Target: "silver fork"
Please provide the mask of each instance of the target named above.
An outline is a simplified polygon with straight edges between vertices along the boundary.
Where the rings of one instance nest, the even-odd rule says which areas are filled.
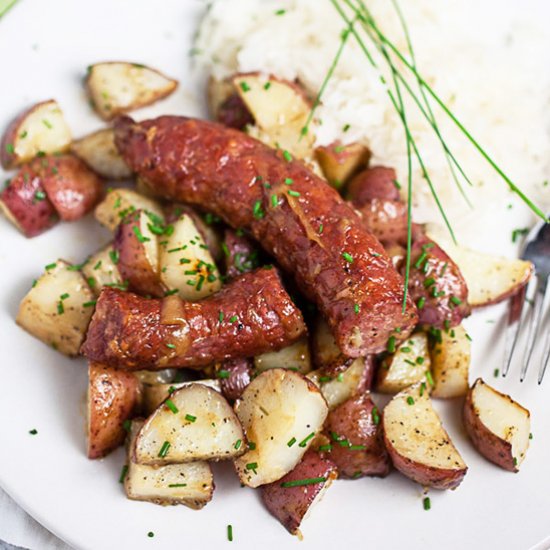
[[[527,237],[523,252],[522,258],[532,262],[535,267],[535,273],[528,286],[510,300],[506,336],[506,352],[503,376],[507,376],[523,328],[527,323],[527,339],[523,354],[520,375],[521,383],[525,378],[540,335],[544,340],[543,351],[538,376],[538,384],[541,384],[550,360],[550,327],[541,333],[542,328],[550,323],[550,268],[550,223],[541,222],[533,228]],[[531,311],[525,311],[529,308],[524,308],[526,301],[532,304]]]

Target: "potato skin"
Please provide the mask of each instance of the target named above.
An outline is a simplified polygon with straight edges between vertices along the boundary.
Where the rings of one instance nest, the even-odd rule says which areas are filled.
[[[234,128],[240,130],[244,129],[246,126],[254,124],[254,118],[244,103],[239,94],[235,92],[228,97],[218,108],[216,115],[216,120],[227,127]]]
[[[337,477],[336,465],[330,460],[321,456],[317,453],[310,450],[304,456],[299,464],[291,471],[279,480],[261,487],[261,497],[266,507],[273,516],[277,518],[288,531],[293,534],[298,534],[300,525],[310,506],[325,486]],[[309,485],[294,487],[281,487],[281,483],[319,477],[324,477],[328,480]]]
[[[157,266],[151,265],[145,248],[146,243],[140,241],[135,229],[139,229],[143,211],[139,210],[130,214],[118,225],[113,242],[113,249],[118,252],[119,258],[117,266],[123,280],[129,282],[129,288],[137,292],[157,297],[164,297],[165,288],[160,279]]]
[[[252,360],[247,358],[242,358],[240,359],[234,359],[225,361],[222,365],[221,370],[228,371],[230,375],[226,378],[220,378],[220,382],[222,394],[229,400],[233,401],[241,397],[244,390],[248,385],[252,379],[253,370],[252,365]]]
[[[471,311],[468,301],[468,288],[459,268],[445,252],[434,242],[427,237],[421,235],[413,244],[411,255],[411,270],[409,282],[409,293],[417,305],[420,299],[424,301],[423,307],[418,309],[419,324],[442,328],[459,325],[464,317],[468,316]],[[427,270],[415,266],[423,254],[426,255]],[[437,296],[433,295],[434,290],[442,294]],[[435,283],[429,284],[431,278]],[[406,269],[403,264],[400,270]],[[454,303],[457,299],[460,303]]]
[[[17,174],[0,194],[0,199],[7,210],[16,222],[18,227],[26,237],[34,237],[44,232],[56,224],[59,218],[55,209],[45,193],[41,178],[37,177],[34,170],[27,164]],[[37,196],[42,198],[37,200]]]
[[[474,384],[467,393],[463,407],[463,424],[468,435],[472,441],[476,449],[488,460],[508,471],[517,473],[519,470],[518,465],[514,463],[511,443],[497,436],[488,429],[479,418],[473,400],[473,394]]]
[[[357,208],[363,222],[368,230],[379,239],[383,245],[390,245],[396,243],[407,246],[408,224],[407,205],[399,200],[394,200],[374,198]]]
[[[378,240],[366,231],[357,214],[325,181],[311,173],[303,164],[262,144],[240,132],[209,122],[177,117],[163,117],[137,124],[125,116],[115,123],[116,143],[126,162],[164,197],[197,205],[212,211],[233,227],[246,229],[278,262],[284,269],[294,274],[298,286],[309,299],[315,302],[328,321],[342,351],[349,356],[354,357],[384,350],[390,334],[404,340],[410,332],[417,320],[414,304],[409,299],[404,315],[402,311],[403,282]],[[272,194],[279,197],[277,206],[273,206]]]
[[[353,446],[364,446],[364,449],[351,449],[349,445],[342,445],[331,436],[332,450],[326,454],[337,466],[340,477],[353,479],[365,476],[376,476],[385,477],[390,472],[390,464],[389,457],[383,443],[381,424],[374,423],[372,411],[375,407],[368,393],[363,394],[348,400],[331,411],[327,419],[326,430],[329,435],[334,434],[341,442],[346,441]]]
[[[30,166],[42,180],[44,188],[49,198],[63,221],[76,221],[93,209],[103,196],[103,188],[102,181],[94,172],[90,170],[84,162],[72,155],[61,155],[35,159]]]
[[[126,431],[123,426],[125,420],[129,419],[138,414],[141,400],[141,391],[139,381],[133,374],[97,363],[91,362],[89,366],[88,408],[88,458],[94,459],[103,457],[122,444],[126,436]]]
[[[173,367],[197,368],[228,359],[248,357],[288,345],[300,337],[306,330],[301,314],[284,289],[276,269],[260,269],[254,272],[243,275],[217,293],[199,302],[184,302],[174,295],[164,299],[145,299],[133,294],[112,289],[103,289],[96,306],[85,342],[81,349],[82,353],[92,360],[113,366],[133,370],[148,369],[152,370]],[[163,305],[170,301],[176,310],[178,319],[162,318],[161,311]]]
[[[347,197],[356,207],[360,208],[366,205],[374,199],[380,199],[395,202],[400,200],[400,196],[399,191],[395,183],[397,179],[395,169],[381,166],[375,166],[367,169],[356,175],[350,182],[347,189]]]

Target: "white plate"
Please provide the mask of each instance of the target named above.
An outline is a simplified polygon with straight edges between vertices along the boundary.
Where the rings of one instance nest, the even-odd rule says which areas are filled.
[[[335,483],[304,525],[304,543],[290,536],[264,509],[254,491],[240,487],[228,464],[215,467],[217,489],[212,503],[198,513],[182,507],[166,508],[127,500],[117,480],[124,457],[120,450],[102,461],[88,461],[85,456],[83,401],[86,385],[86,362],[66,359],[17,328],[13,322],[19,300],[44,266],[60,256],[78,262],[109,237],[89,219],[75,224],[59,226],[40,237],[28,241],[0,219],[0,324],[2,349],[0,395],[0,485],[34,517],[77,549],[216,548],[226,543],[226,525],[234,527],[235,547],[271,550],[287,547],[306,549],[341,547],[452,549],[474,548],[527,549],[550,535],[548,515],[550,508],[550,400],[546,395],[550,379],[539,389],[530,378],[522,387],[514,380],[493,380],[492,371],[501,364],[500,326],[486,322],[500,318],[498,307],[473,316],[468,323],[475,351],[472,377],[480,375],[517,398],[532,410],[534,439],[520,474],[506,473],[479,457],[463,434],[457,403],[438,403],[447,427],[471,469],[457,492],[431,492],[432,511],[422,511],[421,488],[394,472],[386,480],[368,479]],[[2,56],[0,127],[27,104],[52,97],[58,98],[77,136],[101,126],[87,106],[80,81],[87,65],[98,60],[133,60],[150,64],[179,79],[182,85],[173,98],[148,110],[152,114],[163,112],[199,114],[201,91],[189,75],[187,55],[197,18],[204,5],[195,0],[134,1],[94,0],[93,4],[71,0],[21,0],[0,23],[0,49]],[[506,249],[511,229],[525,223],[510,215],[498,218],[499,233],[494,237],[489,230],[480,239],[480,247]],[[28,434],[32,428],[39,430],[35,437]]]

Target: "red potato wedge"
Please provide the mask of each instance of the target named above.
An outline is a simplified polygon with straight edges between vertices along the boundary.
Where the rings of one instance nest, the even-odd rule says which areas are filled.
[[[315,137],[312,131],[304,135],[302,131],[306,124],[311,110],[311,104],[304,91],[298,84],[257,73],[238,74],[233,77],[233,83],[239,96],[254,119],[266,144],[288,151],[298,158],[311,157]]]
[[[471,341],[463,326],[459,325],[447,331],[440,331],[439,338],[433,340],[430,352],[433,383],[432,397],[442,398],[446,399],[463,396],[467,394],[469,387],[468,379],[471,356]]]
[[[426,373],[430,371],[431,365],[431,358],[428,347],[428,338],[425,333],[421,332],[411,335],[409,339],[400,344],[395,353],[388,356],[383,360],[378,370],[376,385],[376,391],[381,393],[390,394],[395,394],[416,383],[426,381]]]
[[[127,179],[132,176],[132,172],[119,154],[114,142],[114,131],[110,128],[106,128],[92,133],[78,140],[72,142],[71,147],[71,152],[81,159],[90,168],[96,173],[102,177],[111,180],[116,180]]]
[[[34,160],[30,165],[40,179],[49,199],[63,221],[73,221],[79,219],[92,210],[101,199],[103,194],[103,187],[102,180],[79,159],[71,155],[64,155],[60,156],[52,156]]]
[[[380,418],[377,408],[368,394],[365,393],[346,401],[331,411],[327,417],[326,430],[331,438],[331,447],[326,454],[337,466],[340,477],[355,479],[364,476],[379,476],[384,477],[390,472],[390,461],[383,442]]]
[[[360,170],[368,165],[371,155],[371,151],[365,145],[356,142],[344,145],[338,141],[327,146],[320,146],[315,149],[315,157],[320,166],[324,176],[331,185],[337,189],[342,189],[353,176]]]
[[[460,268],[438,244],[423,235],[414,240],[411,255],[411,270],[408,287],[410,295],[417,305],[420,325],[432,326],[440,329],[457,326],[470,314],[469,293],[469,288]],[[404,273],[406,267],[403,263],[400,270]]]
[[[121,288],[125,286],[122,277],[118,268],[119,257],[118,253],[114,250],[112,243],[110,243],[90,256],[82,267],[82,273],[85,277],[89,286],[90,286],[97,297],[100,293],[104,286]]]
[[[211,76],[207,85],[207,99],[209,111],[211,118],[227,126],[241,130],[250,125],[254,125],[254,118],[237,92],[231,79],[218,80]]]
[[[529,445],[530,433],[530,412],[515,401],[508,395],[502,394],[478,378],[467,394],[463,410],[463,420],[465,428],[476,449],[487,459],[506,470],[518,473],[520,465],[524,459]]]
[[[152,415],[160,405],[176,391],[192,384],[202,384],[219,392],[221,392],[221,381],[212,379],[203,379],[199,380],[181,382],[161,383],[143,383],[143,410],[145,415]]]
[[[261,492],[262,499],[266,507],[292,535],[300,535],[299,529],[303,520],[307,518],[312,507],[320,501],[325,492],[338,475],[335,465],[329,460],[310,450],[304,456],[294,469],[279,480],[262,487]]]
[[[169,95],[176,89],[178,82],[165,76],[156,70],[141,64],[126,62],[105,62],[95,64],[88,67],[88,72],[85,83],[92,105],[98,115],[105,120],[110,120],[121,114],[149,105]]]
[[[235,466],[242,483],[250,487],[256,487],[276,481],[292,470],[299,462],[311,444],[312,440],[321,430],[328,412],[328,407],[318,388],[310,381],[298,373],[283,369],[271,369],[260,374],[247,387],[235,406],[235,410],[245,430],[248,440],[253,443],[245,454],[235,460]]]
[[[307,376],[313,383],[319,387],[328,405],[330,410],[332,410],[352,397],[362,393],[370,388],[374,367],[374,362],[372,357],[355,359],[345,370],[333,376],[327,374],[325,370],[321,369],[310,372]]]
[[[430,237],[442,247],[443,247],[460,269],[468,288],[468,301],[472,308],[482,307],[501,302],[518,293],[529,281],[534,271],[533,263],[518,259],[509,259],[482,253],[456,245],[434,231],[429,233]]]
[[[408,233],[408,222],[407,205],[403,202],[399,200],[391,200],[375,198],[356,208],[359,213],[364,224],[370,232],[374,234],[387,249],[396,243],[406,246]]]
[[[221,369],[217,373],[220,382],[222,394],[230,401],[234,401],[242,396],[242,393],[252,380],[253,372],[253,366],[251,359],[236,359],[223,362]]]
[[[48,198],[43,186],[42,179],[38,177],[30,166],[24,166],[15,177],[11,179],[8,185],[0,194],[0,209],[9,221],[27,237],[34,237],[46,231],[58,222],[59,218],[53,205]]]
[[[192,218],[188,214],[184,214],[171,224],[172,230],[169,235],[163,236],[159,250],[160,278],[165,288],[170,292],[175,292],[183,299],[191,301],[199,300],[216,292],[221,288],[221,281],[219,272],[212,256]]]
[[[2,139],[0,147],[0,160],[4,169],[10,169],[30,161],[38,155],[63,152],[67,150],[71,142],[71,133],[60,108],[55,100],[49,100],[33,106],[17,117],[8,127]]]
[[[278,368],[291,369],[302,374],[308,374],[312,369],[312,364],[310,355],[308,338],[304,336],[291,345],[280,350],[265,353],[254,358],[254,365],[257,372],[262,372],[269,369]]]
[[[459,486],[467,472],[467,467],[442,425],[439,417],[432,406],[430,398],[422,382],[408,388],[394,397],[384,409],[382,423],[385,446],[396,469],[412,480],[424,486],[439,489],[454,489]]]
[[[16,319],[17,324],[34,336],[62,353],[71,356],[76,356],[84,339],[89,322],[93,312],[94,295],[81,273],[73,266],[63,260],[59,260],[47,266],[45,272],[33,285],[21,302]]]
[[[336,370],[344,370],[351,364],[351,360],[343,354],[341,350],[338,346],[334,337],[327,323],[323,318],[319,318],[316,322],[313,330],[311,334],[311,352],[313,363],[317,369],[321,369],[333,371]]]
[[[134,461],[139,464],[152,465],[162,465],[189,462],[200,460],[218,460],[235,458],[245,453],[247,441],[240,422],[227,401],[218,391],[199,383],[193,383],[173,392],[170,396],[148,419],[138,434],[134,450]]]
[[[381,166],[375,166],[367,169],[356,175],[350,182],[347,188],[346,197],[358,208],[365,206],[371,201],[375,199],[394,201],[400,201],[399,189],[395,169]]]
[[[132,373],[91,362],[88,368],[89,379],[88,388],[88,422],[87,429],[88,439],[87,454],[90,459],[102,458],[118,447],[123,444],[127,433],[124,427],[126,422],[139,413],[141,398],[140,384],[136,376]]]
[[[157,297],[164,296],[166,289],[160,278],[159,271],[159,249],[157,235],[151,231],[152,220],[149,213],[142,211],[136,211],[124,218],[117,229],[113,243],[113,247],[118,257],[118,269],[123,280],[128,282],[128,286],[136,292]]]
[[[159,204],[155,201],[136,192],[129,189],[111,189],[107,194],[103,200],[97,206],[95,210],[95,217],[100,224],[113,231],[117,228],[120,222],[129,214],[138,210],[141,210],[149,212],[163,219],[163,211]]]
[[[184,505],[192,509],[198,510],[202,508],[212,499],[214,488],[213,474],[209,462],[202,461],[180,464],[172,464],[164,466],[149,466],[137,464],[133,461],[133,452],[137,437],[144,423],[144,420],[133,420],[131,426],[128,445],[128,468],[124,481],[124,486],[128,499],[146,501],[161,505]]]

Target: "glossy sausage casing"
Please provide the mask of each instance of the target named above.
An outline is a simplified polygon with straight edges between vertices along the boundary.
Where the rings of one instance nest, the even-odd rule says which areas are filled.
[[[159,299],[146,299],[131,293],[105,288],[100,295],[81,352],[91,360],[112,366],[133,370],[178,367],[198,368],[227,359],[252,356],[289,345],[303,334],[306,329],[300,312],[292,302],[283,287],[276,269],[260,269],[243,275],[212,296],[198,302],[186,302],[175,296]]]
[[[286,271],[293,273],[300,290],[317,305],[327,319],[339,346],[346,355],[355,357],[385,349],[389,337],[405,338],[415,325],[417,317],[414,303],[408,300],[403,314],[403,282],[378,240],[367,231],[356,213],[328,184],[286,153],[274,150],[240,132],[209,122],[171,116],[135,124],[130,118],[119,119],[116,124],[116,143],[126,162],[159,194],[167,198],[197,205],[218,215],[233,227],[246,229],[277,261]]]

